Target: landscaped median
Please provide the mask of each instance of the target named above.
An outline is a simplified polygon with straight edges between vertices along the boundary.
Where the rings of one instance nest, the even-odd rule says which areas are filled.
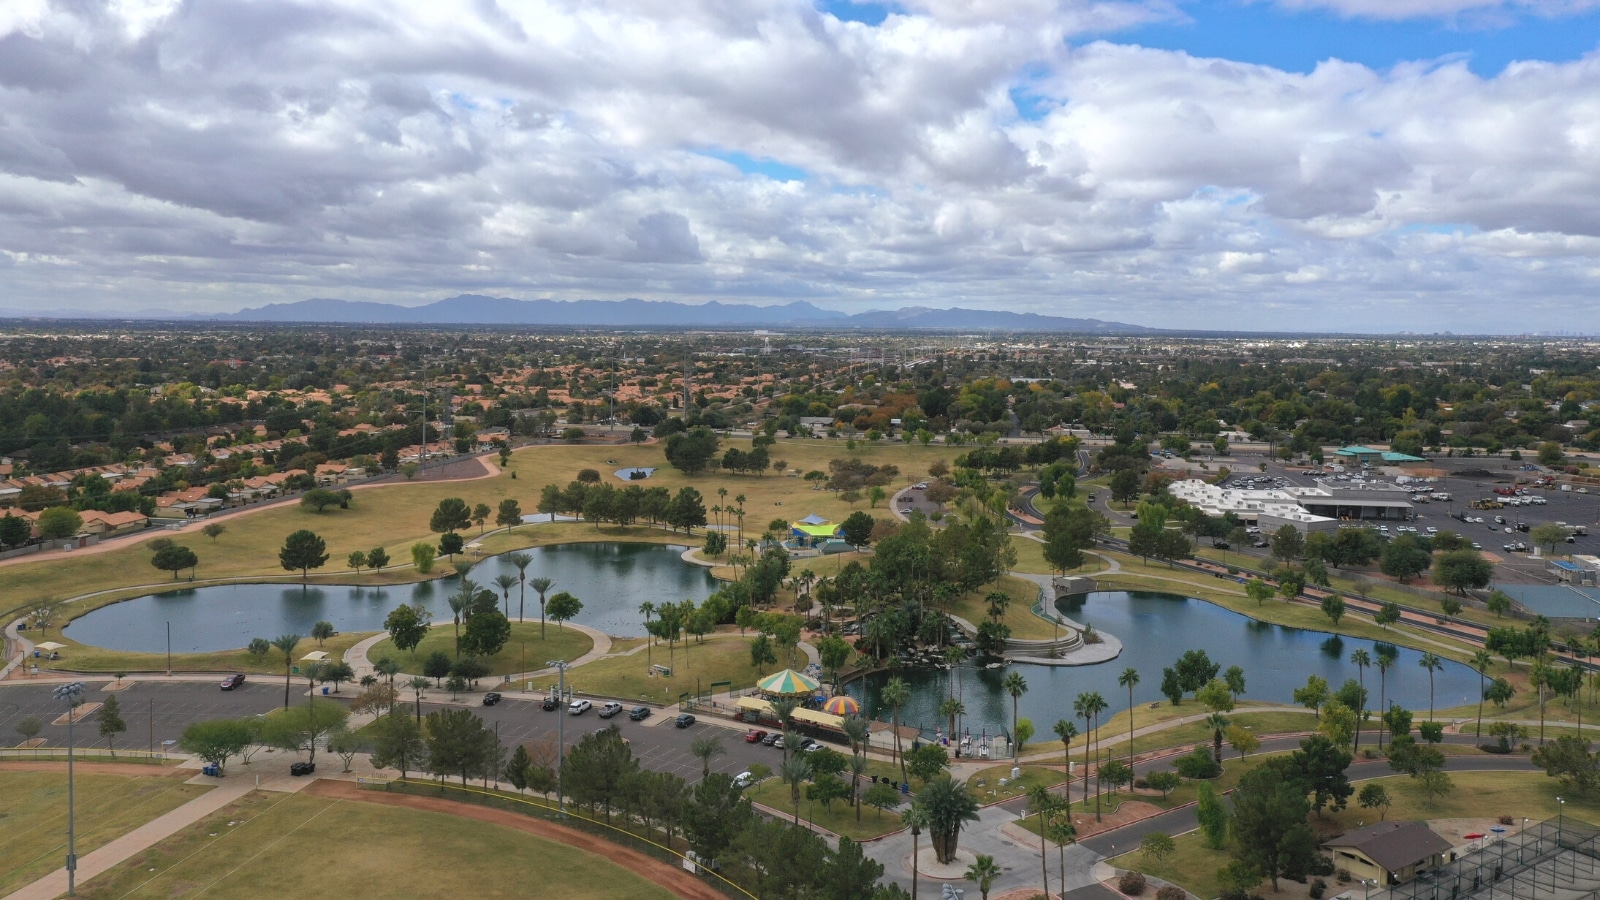
[[[41,672],[50,671],[114,674],[118,673],[167,672],[168,658],[164,653],[148,653],[113,650],[76,643],[61,635],[56,628],[49,631],[28,632],[29,639],[38,642],[53,640],[67,645],[58,661],[29,660],[29,664],[39,661]],[[275,649],[257,657],[243,648],[200,653],[175,654],[170,658],[172,671],[217,673],[236,672],[264,675],[283,675],[285,654]],[[305,636],[290,654],[297,663],[305,655],[315,650],[327,651],[330,660],[340,660],[344,651],[372,634],[368,632],[339,633],[321,642]],[[265,640],[275,639],[279,635],[262,635]]]

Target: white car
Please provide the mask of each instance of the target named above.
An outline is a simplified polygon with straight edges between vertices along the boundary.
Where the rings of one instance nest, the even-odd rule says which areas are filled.
[[[568,710],[570,715],[580,715],[592,708],[592,703],[585,699],[575,699],[569,705]]]
[[[747,788],[755,782],[751,771],[743,771],[734,777],[733,782],[733,786],[740,789]]]

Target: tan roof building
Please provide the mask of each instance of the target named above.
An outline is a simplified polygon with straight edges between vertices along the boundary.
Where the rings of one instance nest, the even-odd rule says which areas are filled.
[[[1352,831],[1323,843],[1322,847],[1331,851],[1337,867],[1345,868],[1358,879],[1375,881],[1381,885],[1400,884],[1411,880],[1420,873],[1436,869],[1453,860],[1450,843],[1420,822],[1382,822]]]

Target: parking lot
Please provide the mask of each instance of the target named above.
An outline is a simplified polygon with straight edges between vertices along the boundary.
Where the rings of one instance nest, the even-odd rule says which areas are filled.
[[[677,709],[657,710],[644,722],[629,721],[626,711],[609,719],[598,718],[598,708],[574,717],[563,711],[544,712],[539,707],[540,694],[507,693],[501,704],[481,707],[481,694],[463,695],[490,727],[497,727],[502,742],[508,749],[520,742],[555,741],[562,725],[568,747],[599,728],[615,725],[647,768],[673,772],[693,783],[701,778],[701,763],[689,752],[694,739],[708,735],[720,738],[726,753],[712,760],[712,770],[737,774],[758,761],[776,770],[783,751],[743,742],[744,729],[699,721],[684,730],[674,726]],[[266,713],[283,705],[283,682],[262,677],[226,693],[213,682],[128,680],[128,687],[116,693],[129,730],[115,739],[117,748],[161,750],[167,740],[176,741],[185,727],[193,722]],[[34,717],[45,723],[41,735],[52,748],[67,745],[67,727],[50,724],[65,712],[65,704],[53,698],[54,684],[10,684],[0,686],[0,733],[8,744],[20,739],[15,726],[25,718]],[[105,747],[107,742],[98,735],[98,719],[92,715],[74,727],[74,744],[83,747]],[[106,678],[84,679],[86,702],[104,702]],[[422,713],[443,708],[447,691],[426,692]],[[291,685],[291,703],[304,699],[304,682],[298,679]],[[347,689],[340,699],[350,700],[355,693]],[[411,701],[411,691],[402,691],[403,700]]]

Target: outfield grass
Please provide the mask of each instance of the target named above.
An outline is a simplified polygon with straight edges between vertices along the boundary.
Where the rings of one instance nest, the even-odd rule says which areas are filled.
[[[264,896],[345,896],[369,898],[410,898],[460,893],[476,897],[525,897],[532,891],[544,896],[591,900],[672,899],[669,891],[599,856],[506,827],[445,814],[311,796],[255,792],[79,887],[79,895],[88,898],[159,898],[198,894],[218,900],[252,900]]]
[[[708,690],[713,682],[731,681],[734,689],[752,686],[760,675],[751,664],[749,647],[754,638],[722,633],[701,643],[692,639],[681,641],[670,654],[666,645],[658,642],[651,650],[624,656],[609,656],[567,671],[567,689],[579,692],[666,705],[677,702],[680,693]],[[548,690],[556,684],[556,677],[534,679],[535,690]],[[652,675],[649,670],[650,663],[671,667],[672,676]],[[782,658],[776,667],[767,666],[765,675],[788,665],[788,660]],[[797,668],[803,668],[807,660],[797,651]]]
[[[595,643],[588,635],[575,629],[558,627],[554,622],[546,623],[544,639],[540,637],[540,622],[511,623],[511,638],[497,655],[486,658],[491,668],[490,676],[499,676],[544,668],[548,660],[559,659],[571,661],[590,651]],[[437,650],[455,659],[455,627],[451,621],[434,625],[413,654],[398,649],[387,636],[368,650],[368,660],[374,662],[386,656],[400,663],[404,672],[411,674],[421,674],[423,660]]]
[[[61,867],[66,853],[67,781],[64,765],[59,773],[10,771],[0,762],[0,796],[6,798],[0,820],[0,897]],[[151,775],[76,774],[76,849],[80,857],[209,790],[206,786],[183,784],[193,772],[165,773],[153,766]]]

